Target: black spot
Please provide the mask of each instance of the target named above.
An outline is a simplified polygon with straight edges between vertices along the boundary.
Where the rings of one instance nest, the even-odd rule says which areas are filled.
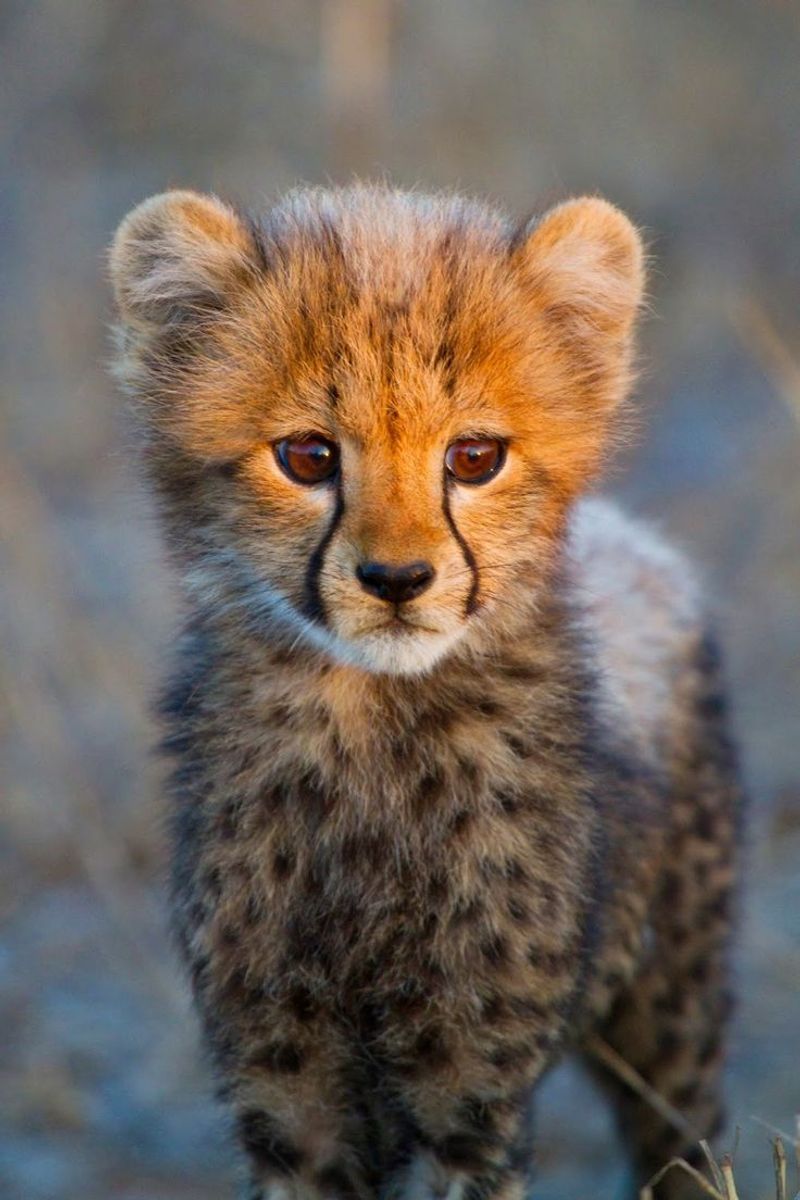
[[[250,1060],[251,1065],[269,1071],[285,1074],[296,1074],[300,1072],[304,1063],[304,1056],[302,1052],[297,1046],[290,1042],[275,1041],[268,1043],[253,1054]]]
[[[704,957],[698,957],[691,965],[689,971],[689,978],[695,983],[701,985],[707,983],[710,977],[710,965],[708,959]]]
[[[271,814],[277,811],[281,807],[285,805],[289,795],[288,789],[283,785],[278,784],[264,791],[260,798],[260,805],[263,813],[267,813]]]
[[[442,1067],[449,1064],[451,1060],[451,1052],[441,1031],[435,1028],[429,1028],[419,1035],[414,1046],[414,1055],[423,1061],[422,1065],[432,1068]]]
[[[362,865],[367,864],[374,869],[378,870],[384,867],[387,859],[391,857],[393,848],[386,839],[381,836],[365,832],[358,835],[351,835],[344,838],[341,843],[341,858],[345,867],[350,868],[358,864]]]
[[[547,952],[542,950],[536,943],[529,945],[527,952],[527,958],[530,964],[534,967],[544,969],[544,963],[547,956]]]
[[[439,344],[434,355],[433,362],[434,367],[439,368],[442,387],[446,394],[452,395],[455,388],[455,352],[451,342],[446,339],[442,339]]]
[[[321,817],[330,807],[333,797],[326,788],[323,779],[317,770],[309,770],[302,773],[293,790],[293,798],[295,802],[301,805],[308,815],[316,809]]]
[[[542,672],[540,668],[528,663],[520,662],[511,662],[506,664],[502,667],[503,673],[506,677],[524,682],[533,682],[541,678]]]
[[[670,1063],[679,1053],[682,1043],[678,1035],[673,1030],[664,1030],[658,1037],[657,1045],[658,1057],[658,1061],[662,1064]]]
[[[659,1011],[671,1015],[681,1015],[684,1009],[686,1002],[686,995],[683,989],[677,984],[672,984],[665,992],[654,1000],[654,1007]]]
[[[331,407],[336,408],[340,401],[340,391],[338,387],[335,383],[329,383],[327,390],[328,399]]]
[[[297,913],[288,921],[287,932],[287,969],[291,969],[299,963],[313,964],[319,967],[326,975],[330,973],[333,963],[330,947],[325,941],[321,940],[313,924]]]
[[[443,901],[449,895],[449,888],[447,878],[443,871],[436,871],[430,875],[428,883],[428,891],[431,899],[438,902]]]
[[[491,1065],[504,1070],[527,1063],[534,1057],[536,1052],[535,1048],[528,1044],[514,1044],[510,1043],[493,1049],[488,1057]]]
[[[221,873],[218,868],[211,868],[205,875],[203,880],[204,886],[207,890],[210,896],[216,901],[220,898],[222,890]]]
[[[458,1110],[458,1117],[471,1131],[492,1135],[495,1131],[495,1117],[492,1109],[480,1096],[467,1096],[460,1102]]]
[[[251,982],[245,967],[236,967],[225,980],[223,986],[223,991],[227,1001],[241,1008],[249,1008],[259,1005],[263,999],[262,989],[258,985]]]
[[[482,900],[476,897],[469,899],[462,897],[455,906],[453,910],[451,919],[454,924],[471,923],[477,920],[484,913],[484,905]]]
[[[422,801],[429,802],[439,797],[444,787],[445,781],[441,771],[435,770],[424,775],[419,784],[417,792],[418,799]]]
[[[216,477],[223,480],[233,480],[237,478],[241,465],[241,460],[237,459],[233,459],[214,464],[211,470]]]
[[[625,975],[618,969],[614,969],[607,972],[604,978],[604,982],[606,987],[613,992],[618,991],[625,982]]]
[[[538,1031],[534,1036],[533,1040],[537,1048],[544,1053],[549,1052],[556,1044],[558,1040],[557,1035],[551,1031]]]
[[[483,955],[492,966],[498,967],[508,962],[509,958],[509,947],[508,940],[501,935],[496,935],[481,943],[481,952]]]
[[[709,1034],[700,1046],[698,1054],[698,1064],[702,1067],[708,1067],[720,1054],[722,1046],[722,1040],[719,1031],[716,1030]]]
[[[295,716],[294,712],[290,706],[283,703],[273,705],[269,711],[269,716],[270,724],[275,728],[280,726],[293,724]]]
[[[473,820],[474,815],[470,810],[462,808],[456,812],[452,820],[451,827],[451,831],[454,835],[458,835],[464,832]]]
[[[201,955],[191,963],[190,972],[193,985],[196,990],[207,982],[210,961],[209,957],[205,955]]]
[[[494,1024],[502,1020],[506,1017],[508,1011],[505,999],[497,993],[493,993],[484,999],[481,1006],[481,1014],[485,1022],[489,1024]]]
[[[515,859],[510,859],[505,862],[504,873],[506,878],[515,883],[522,883],[528,881],[528,874],[526,869],[520,861]]]
[[[393,739],[391,746],[391,751],[394,762],[400,766],[406,763],[412,758],[414,751],[415,741],[413,737],[409,736],[399,736]]]
[[[528,753],[528,747],[526,743],[521,740],[518,736],[507,731],[502,731],[502,736],[505,742],[516,756],[524,759]]]
[[[487,1144],[485,1138],[464,1132],[452,1134],[434,1143],[435,1154],[445,1166],[463,1170],[474,1171],[479,1170],[485,1165]]]
[[[296,984],[289,993],[288,1002],[291,1011],[298,1020],[305,1023],[314,1019],[319,1011],[319,1007],[309,988],[302,984]]]
[[[509,999],[509,1006],[514,1015],[526,1019],[547,1020],[551,1015],[545,1007],[536,998],[528,996],[514,996]]]
[[[458,766],[461,777],[460,783],[465,782],[473,786],[476,785],[480,778],[480,769],[478,764],[472,759],[461,755],[458,760]]]
[[[407,980],[400,989],[392,993],[390,1003],[393,1010],[408,1016],[421,1012],[428,1004],[428,995],[425,989],[415,980]]]
[[[444,970],[440,962],[439,962],[429,954],[424,957],[420,963],[420,971],[431,985],[441,982],[445,974]]]
[[[713,897],[703,906],[702,915],[705,920],[716,921],[725,920],[729,914],[730,896],[725,892],[721,892]]]
[[[711,864],[707,861],[703,859],[698,859],[694,865],[694,872],[697,882],[704,888],[709,878],[711,871]]]
[[[526,905],[516,897],[510,897],[507,902],[507,907],[510,917],[519,923],[524,923],[529,920],[530,914]]]
[[[439,736],[447,731],[461,715],[464,706],[460,698],[456,697],[452,702],[445,701],[432,703],[425,708],[420,717],[414,730],[414,737],[417,741],[421,735],[427,734]],[[438,772],[439,768],[434,767],[434,771]]]
[[[716,824],[715,815],[704,808],[701,808],[696,812],[693,824],[694,831],[700,839],[706,841],[713,840],[716,833]]]
[[[238,802],[234,800],[228,800],[221,810],[218,822],[218,830],[221,837],[226,840],[233,840],[237,835],[239,826],[240,812]]]
[[[674,947],[682,947],[690,940],[693,935],[693,931],[685,924],[676,922],[669,931],[669,937],[671,942]]]
[[[440,918],[438,912],[431,910],[425,917],[422,922],[421,931],[421,936],[424,941],[429,941],[434,934],[439,924]]]
[[[285,849],[278,849],[273,856],[272,865],[273,874],[277,880],[284,880],[294,871],[295,865],[295,857],[291,852]]]
[[[334,1196],[343,1200],[349,1200],[357,1197],[361,1194],[345,1167],[341,1165],[332,1164],[319,1171],[316,1177],[316,1182],[321,1194],[325,1196]]]
[[[251,1109],[241,1114],[238,1120],[238,1135],[245,1149],[259,1168],[274,1170],[287,1174],[297,1170],[303,1161],[303,1156],[298,1148],[280,1136],[272,1119],[263,1110]]]
[[[551,918],[556,915],[558,904],[558,894],[555,886],[545,881],[539,881],[537,889],[539,898],[547,916]]]

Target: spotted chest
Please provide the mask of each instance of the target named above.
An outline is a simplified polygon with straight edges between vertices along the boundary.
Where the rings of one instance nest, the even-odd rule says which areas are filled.
[[[262,1023],[266,1006],[290,1020],[324,1009],[358,1025],[378,1022],[396,1060],[417,1055],[415,1011],[429,1023],[437,1010],[462,1029],[493,1024],[499,1032],[487,1053],[505,1062],[509,1038],[547,1040],[567,1013],[583,972],[592,895],[593,808],[573,722],[536,704],[538,667],[513,661],[497,678],[482,678],[480,691],[457,680],[423,702],[396,694],[389,720],[361,746],[349,713],[346,737],[336,708],[313,697],[287,708],[276,677],[264,721],[239,723],[258,734],[231,753],[230,729],[216,730],[213,716],[172,701],[186,759],[194,762],[194,783],[176,793],[178,926],[196,979],[210,1003]],[[241,715],[254,703],[252,693],[235,706]],[[215,751],[223,735],[228,751],[224,759]],[[198,696],[196,681],[184,694]]]

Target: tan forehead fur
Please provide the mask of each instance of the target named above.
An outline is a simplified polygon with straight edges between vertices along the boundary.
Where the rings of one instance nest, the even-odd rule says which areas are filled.
[[[326,427],[359,443],[406,437],[419,446],[446,433],[487,430],[538,444],[540,462],[569,493],[592,472],[607,432],[608,418],[628,387],[629,334],[641,287],[641,251],[628,219],[602,200],[582,200],[562,206],[539,223],[516,230],[504,216],[463,198],[420,196],[379,187],[294,192],[259,222],[247,223],[217,200],[179,192],[160,198],[162,233],[153,239],[154,200],[133,213],[119,233],[111,262],[122,316],[141,331],[148,286],[161,296],[181,272],[191,305],[193,354],[180,358],[156,322],[131,342],[122,371],[140,394],[163,395],[166,378],[171,404],[156,403],[149,417],[193,454],[217,459],[241,455],[262,439]],[[161,268],[147,273],[137,252],[146,236]],[[174,264],[171,280],[165,282],[165,258]]]

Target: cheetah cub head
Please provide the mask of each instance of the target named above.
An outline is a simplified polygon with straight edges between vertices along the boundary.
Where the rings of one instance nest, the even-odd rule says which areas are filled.
[[[256,222],[215,198],[179,190],[142,203],[123,221],[111,250],[111,269],[120,318],[119,374],[135,397],[142,420],[146,463],[161,500],[168,536],[196,605],[374,672],[408,674],[426,671],[445,654],[465,652],[491,629],[509,629],[548,572],[572,498],[592,480],[629,384],[632,329],[642,290],[642,249],[635,228],[616,208],[597,198],[574,199],[516,228],[501,215],[469,201],[361,187],[330,191],[297,191]]]

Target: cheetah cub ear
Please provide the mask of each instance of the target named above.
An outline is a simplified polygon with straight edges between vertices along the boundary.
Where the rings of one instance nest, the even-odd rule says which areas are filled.
[[[203,317],[224,307],[231,294],[252,278],[256,263],[256,251],[250,231],[234,210],[217,198],[188,191],[172,191],[150,198],[139,205],[121,222],[110,251],[110,272],[119,313],[126,328],[145,337],[169,328],[189,327],[202,321]]]
[[[520,273],[533,308],[557,345],[573,351],[578,371],[583,373],[595,407],[609,413],[624,397],[629,381],[633,325],[642,302],[644,283],[644,253],[641,238],[630,220],[612,204],[597,197],[582,197],[562,203],[541,217],[525,225],[515,237],[511,257]]]

